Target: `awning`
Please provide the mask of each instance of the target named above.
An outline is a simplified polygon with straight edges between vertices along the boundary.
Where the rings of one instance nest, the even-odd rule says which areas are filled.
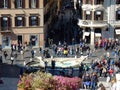
[[[8,20],[8,17],[3,17],[3,20],[6,21]]]
[[[98,15],[101,15],[101,11],[96,11],[97,16]]]
[[[90,11],[86,11],[86,14],[89,15],[90,15]]]
[[[95,33],[95,37],[101,37],[101,33]]]
[[[34,20],[36,19],[36,16],[32,16],[31,19]]]
[[[17,20],[22,20],[22,17],[17,17]]]
[[[115,28],[116,34],[120,34],[120,29],[116,29]]]
[[[90,32],[84,32],[84,36],[89,36],[90,34]]]

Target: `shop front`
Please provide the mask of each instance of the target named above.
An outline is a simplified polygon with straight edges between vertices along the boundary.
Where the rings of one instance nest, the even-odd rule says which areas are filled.
[[[9,36],[2,36],[2,48],[11,48],[11,37]]]
[[[32,47],[39,46],[39,35],[33,35],[35,34],[31,35],[30,36],[30,43]]]
[[[120,42],[120,29],[115,29],[115,38],[117,38]]]

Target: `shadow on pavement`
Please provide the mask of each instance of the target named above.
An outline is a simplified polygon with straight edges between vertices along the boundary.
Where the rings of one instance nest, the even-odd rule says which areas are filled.
[[[19,77],[20,73],[20,67],[19,67],[15,65],[11,65],[2,63],[1,65],[0,63],[0,77],[10,77],[15,78]]]

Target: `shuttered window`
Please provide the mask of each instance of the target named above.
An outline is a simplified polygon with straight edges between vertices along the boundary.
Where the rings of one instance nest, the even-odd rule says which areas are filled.
[[[25,8],[25,0],[15,0],[15,8]]]
[[[91,20],[91,16],[92,12],[90,11],[85,11],[86,20]]]
[[[85,4],[92,4],[92,1],[94,0],[84,0],[86,1]]]
[[[0,8],[11,8],[11,4],[10,0],[1,0],[0,3]]]
[[[15,16],[15,26],[25,26],[25,17],[21,16],[17,16],[16,18]]]
[[[29,19],[29,25],[32,26],[39,26],[40,22],[39,24],[39,17],[37,16],[30,16]]]
[[[96,11],[95,10],[94,15],[95,20],[103,20],[103,11]]]
[[[39,8],[39,0],[29,0],[29,7],[32,8]]]
[[[4,30],[10,30],[11,29],[12,21],[10,17],[8,17],[4,16],[6,17],[1,17],[1,23],[2,21],[1,25],[1,29]]]
[[[116,12],[116,20],[120,20],[120,10],[119,10],[117,11]]]
[[[104,2],[104,0],[95,0],[95,4],[103,4]]]

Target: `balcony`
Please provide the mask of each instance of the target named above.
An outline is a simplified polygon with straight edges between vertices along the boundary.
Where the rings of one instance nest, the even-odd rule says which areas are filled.
[[[3,33],[11,33],[12,31],[12,27],[1,27],[1,28],[0,32]]]
[[[116,20],[118,21],[112,21],[112,24],[116,27],[120,27],[120,20]]]
[[[107,21],[98,21],[86,20],[80,20],[79,18],[78,25],[81,27],[96,27],[96,28],[100,27],[104,27],[108,26]]]
[[[83,4],[82,7],[83,10],[92,10],[93,6],[90,4]]]
[[[89,4],[83,4],[82,7],[83,10],[91,10],[89,11],[94,10],[103,10],[104,8],[104,6],[102,4],[94,5],[94,8],[93,5]]]
[[[105,7],[101,4],[97,4],[99,5],[94,5],[94,10],[103,10],[104,8]]]

